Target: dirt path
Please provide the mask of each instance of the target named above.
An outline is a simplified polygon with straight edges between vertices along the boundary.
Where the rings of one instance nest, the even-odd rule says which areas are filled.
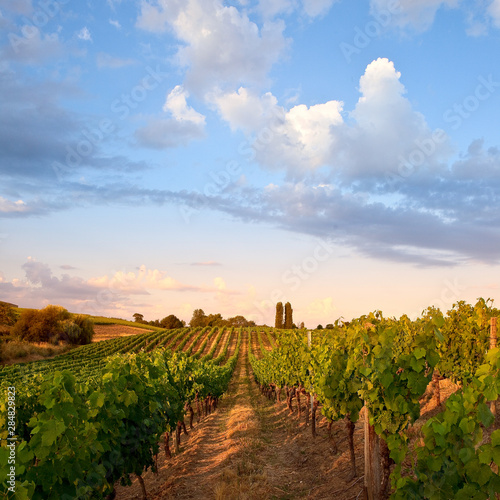
[[[157,475],[147,472],[144,477],[149,499],[214,499],[218,500],[247,499],[293,499],[297,498],[346,500],[355,499],[362,488],[362,479],[347,483],[345,479],[349,472],[347,452],[334,455],[324,427],[320,425],[318,437],[314,441],[310,436],[310,429],[298,422],[296,416],[289,416],[284,404],[275,404],[262,396],[253,380],[247,355],[248,349],[248,333],[244,333],[239,360],[228,391],[216,412],[207,417],[186,436],[182,435],[181,452],[168,461],[162,452],[159,458]],[[117,487],[117,500],[142,499],[141,491],[136,479],[130,488]],[[342,428],[333,430],[338,439],[339,449],[342,448]],[[360,455],[358,468],[362,467]],[[356,449],[358,455],[363,451]]]

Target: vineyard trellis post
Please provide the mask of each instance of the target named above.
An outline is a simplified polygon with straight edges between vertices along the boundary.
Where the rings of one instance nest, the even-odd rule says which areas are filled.
[[[369,420],[369,411],[365,401],[364,435],[365,435],[364,451],[365,461],[365,475],[364,480],[365,492],[367,500],[381,500],[381,476],[382,478],[380,462],[380,437],[376,434],[374,426],[370,425]]]
[[[492,317],[491,319],[490,317],[490,349],[497,347],[497,319],[496,317]],[[496,405],[496,401],[492,401],[490,404],[490,409],[492,413],[495,417],[495,419],[497,418]]]
[[[311,409],[310,407],[312,419],[313,418],[315,418],[314,405],[314,392],[313,387],[311,387],[311,392],[310,403]],[[309,350],[311,350],[312,344],[312,331],[308,329],[307,334],[307,341]],[[313,422],[312,426],[313,432],[313,436],[315,432],[315,426]]]

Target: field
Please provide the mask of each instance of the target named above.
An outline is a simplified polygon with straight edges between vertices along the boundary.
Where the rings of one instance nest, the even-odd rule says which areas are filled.
[[[434,317],[413,322],[372,317],[327,331],[315,331],[309,340],[304,331],[261,328],[204,327],[136,332],[131,325],[101,325],[96,328],[99,341],[48,360],[9,366],[0,370],[1,386],[20,387],[16,393],[17,433],[21,441],[18,466],[27,468],[15,487],[32,498],[45,498],[72,490],[73,498],[105,497],[111,493],[118,499],[263,499],[311,499],[406,498],[426,498],[430,487],[443,492],[434,498],[474,498],[449,491],[481,492],[476,498],[494,498],[500,488],[497,465],[500,432],[496,416],[500,409],[486,402],[498,399],[500,362],[497,348],[477,360],[477,376],[465,370],[466,352],[461,353],[462,364],[448,365],[451,351],[441,359],[438,353],[446,339],[446,320]],[[488,340],[491,333],[487,316],[481,330],[472,332],[476,344]],[[470,331],[454,329],[455,334],[463,336],[456,346],[462,348]],[[75,477],[69,471],[77,466],[83,473]],[[378,454],[366,445],[373,442]]]
[[[147,330],[143,328],[139,328],[126,325],[114,324],[107,325],[103,325],[95,324],[94,327],[95,335],[92,342],[98,342],[115,338],[120,337],[135,335],[140,333],[149,332],[153,330]]]

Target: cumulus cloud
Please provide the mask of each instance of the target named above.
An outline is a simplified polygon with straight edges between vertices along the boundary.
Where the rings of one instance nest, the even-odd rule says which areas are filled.
[[[180,122],[190,122],[196,125],[205,126],[205,116],[197,112],[191,107],[187,105],[187,98],[189,94],[181,85],[177,85],[167,96],[166,101],[163,107],[163,111],[171,113],[174,119]]]
[[[265,21],[261,27],[251,21],[245,13],[232,6],[224,6],[221,0],[156,0],[142,0],[140,16],[137,21],[137,26],[148,31],[161,33],[171,29],[181,43],[177,53],[177,59],[180,65],[188,68],[186,87],[199,92],[204,92],[212,88],[251,82],[257,84],[263,83],[271,66],[277,61],[287,44],[283,34],[285,26],[282,21]]]
[[[277,99],[269,92],[260,97],[247,89],[241,88],[236,92],[216,96],[213,100],[223,118],[228,121],[232,129],[241,129],[248,135],[253,136],[251,153],[262,164],[274,169],[278,168],[285,169],[294,174],[305,173],[326,163],[330,155],[330,151],[335,143],[335,134],[331,131],[343,123],[342,112],[343,102],[333,100],[308,107],[302,104],[293,107],[287,111],[277,104]]]
[[[217,92],[208,95],[208,99],[217,107],[219,113],[224,120],[228,122],[232,130],[240,129],[249,134],[253,133],[267,126],[270,122],[276,118],[280,120],[284,118],[285,113],[284,109],[278,106],[278,102],[275,96],[268,92],[261,96],[254,90],[241,87],[236,91],[227,93]]]
[[[88,28],[87,27],[83,27],[81,30],[76,33],[76,35],[79,39],[84,41],[88,41],[92,42],[92,37],[90,32]]]
[[[28,307],[42,307],[49,303],[62,305],[74,312],[84,312],[92,314],[113,313],[125,309],[133,309],[136,298],[150,295],[153,291],[168,292],[182,292],[187,291],[211,294],[216,297],[238,293],[227,288],[223,279],[219,277],[215,278],[213,286],[201,285],[187,285],[170,276],[166,272],[156,269],[149,269],[144,265],[140,266],[138,272],[117,271],[107,275],[85,279],[67,274],[56,276],[48,265],[29,257],[22,267],[25,274],[24,279],[15,279],[8,281],[0,272],[0,295],[10,301]],[[74,266],[59,266],[65,270],[74,270]]]
[[[360,80],[359,88],[361,95],[354,110],[344,114],[343,101],[333,100],[309,106],[300,103],[288,110],[278,104],[276,99],[270,92],[260,96],[250,89],[241,88],[236,92],[213,94],[211,98],[222,118],[226,120],[233,130],[242,129],[249,138],[248,148],[243,148],[242,153],[270,168],[286,170],[288,175],[295,178],[302,178],[322,166],[329,167],[332,175],[337,177],[343,182],[385,176],[402,168],[401,164],[415,156],[420,166],[424,163],[427,167],[436,169],[449,152],[448,140],[443,132],[436,141],[434,131],[429,128],[423,115],[413,109],[411,104],[405,96],[406,90],[400,80],[401,75],[387,58],[379,58],[368,65]],[[424,155],[418,146],[430,144],[433,152]]]
[[[205,116],[195,110],[187,104],[187,98],[189,94],[182,86],[178,85],[167,95],[163,110],[172,117],[166,118],[152,117],[145,126],[136,130],[135,137],[139,145],[155,149],[163,149],[175,147],[186,144],[195,139],[202,139],[205,135]]]
[[[19,200],[15,201],[8,200],[0,196],[0,213],[12,213],[26,212],[30,209],[23,200]]]
[[[164,290],[187,291],[197,291],[201,290],[200,288],[183,284],[171,277],[165,272],[157,269],[148,269],[143,264],[137,273],[131,272],[118,271],[111,276],[106,275],[101,277],[91,278],[88,283],[97,288],[101,288],[110,289],[129,294],[149,294],[148,290]]]

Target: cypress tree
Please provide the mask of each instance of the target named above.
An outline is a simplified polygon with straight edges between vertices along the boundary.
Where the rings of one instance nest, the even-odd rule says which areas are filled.
[[[282,329],[283,327],[283,306],[282,302],[278,302],[276,306],[276,310],[275,327],[276,328]]]
[[[285,319],[284,328],[287,329],[292,329],[293,327],[293,320],[292,315],[293,311],[290,302],[285,303]]]

